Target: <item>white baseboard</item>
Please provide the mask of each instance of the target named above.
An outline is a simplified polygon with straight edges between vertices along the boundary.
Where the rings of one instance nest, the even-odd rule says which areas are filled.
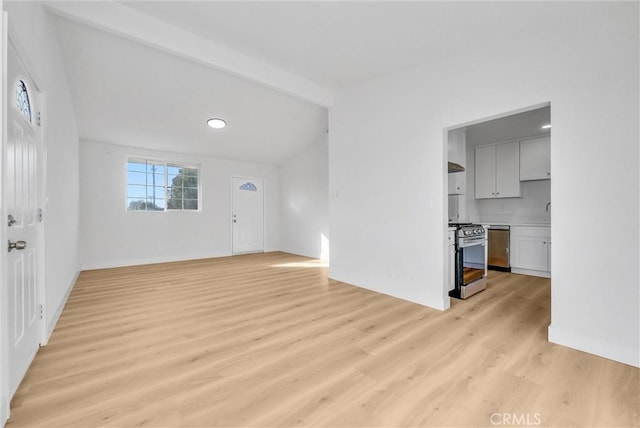
[[[8,419],[9,415],[9,411],[8,402],[6,398],[7,397],[2,397],[0,401],[0,427],[4,427]]]
[[[55,328],[64,308],[69,297],[75,285],[79,275],[81,271],[77,271],[68,287],[62,300],[58,306],[50,319],[47,323],[46,328],[45,335],[41,343],[43,346],[47,344]]]
[[[181,256],[172,256],[151,258],[139,259],[126,259],[110,261],[87,263],[82,265],[82,270],[92,270],[113,268],[120,267],[134,266],[152,264],[173,262],[223,257],[231,256],[233,254],[227,250],[223,252],[217,252],[204,254]]]
[[[550,325],[548,328],[548,338],[549,342],[558,344],[589,353],[609,359],[636,367],[640,367],[640,350],[626,347],[610,343],[605,341],[558,329]]]
[[[448,295],[445,302],[444,297],[440,299],[427,299],[421,300],[410,298],[402,294],[389,292],[389,291],[363,285],[359,279],[355,278],[351,275],[330,268],[329,274],[329,278],[352,285],[382,294],[397,298],[442,311],[449,309],[450,303]]]
[[[283,247],[280,251],[285,252],[291,254],[298,255],[310,258],[316,259],[320,259],[320,256],[319,251],[314,252],[308,251],[305,249],[287,247]]]
[[[511,267],[511,273],[518,274],[547,278],[551,278],[551,276],[550,272],[540,271],[536,270],[524,269]]]

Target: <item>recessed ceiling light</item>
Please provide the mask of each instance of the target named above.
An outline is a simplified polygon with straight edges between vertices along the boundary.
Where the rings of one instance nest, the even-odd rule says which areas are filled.
[[[544,125],[540,128],[545,129],[549,129],[551,128],[551,124],[547,124],[545,125]]]
[[[227,124],[223,119],[217,118],[212,118],[208,120],[207,121],[207,125],[212,128],[217,129],[218,129],[224,128]]]

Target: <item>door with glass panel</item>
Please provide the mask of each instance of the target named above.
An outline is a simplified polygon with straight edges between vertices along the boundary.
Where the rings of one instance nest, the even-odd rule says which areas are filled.
[[[232,177],[232,252],[235,254],[260,252],[264,251],[264,180],[260,178]]]
[[[7,133],[3,151],[4,157],[3,170],[6,216],[7,240],[6,244],[7,318],[8,379],[10,397],[14,394],[37,352],[40,343],[42,316],[40,281],[42,257],[40,251],[42,228],[42,212],[40,208],[42,165],[42,133],[40,123],[40,103],[42,98],[21,59],[16,48],[10,39],[7,52]]]

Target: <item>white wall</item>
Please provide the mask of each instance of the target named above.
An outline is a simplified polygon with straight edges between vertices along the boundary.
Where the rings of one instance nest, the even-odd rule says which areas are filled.
[[[328,144],[327,137],[323,136],[321,140],[309,146],[282,164],[280,170],[281,231],[281,247],[283,251],[315,258],[328,260],[329,255],[328,170]]]
[[[24,54],[39,79],[46,98],[46,105],[43,114],[44,141],[46,154],[46,191],[47,201],[44,209],[46,312],[48,333],[51,333],[74,282],[79,269],[79,179],[78,156],[78,135],[66,77],[55,30],[52,19],[44,10],[40,2],[26,2],[4,1],[4,8],[8,13],[10,26],[16,33],[24,49]]]
[[[81,174],[80,198],[81,202],[81,261],[83,269],[90,269],[231,255],[231,236],[230,219],[231,213],[230,176],[262,177],[265,181],[265,251],[279,250],[279,180],[277,167],[198,156],[154,151],[94,142],[82,141],[80,146]],[[126,210],[126,156],[141,156],[156,159],[200,164],[202,189],[201,212],[130,212]]]
[[[549,329],[550,340],[633,365],[640,366],[639,206],[639,160],[638,3],[547,3],[550,19],[564,23],[534,34],[505,37],[504,45],[490,47],[375,80],[341,91],[330,111],[330,193],[340,195],[330,201],[331,254],[330,277],[437,308],[449,307],[444,289],[446,202],[446,153],[443,141],[443,129],[550,101],[553,114],[552,172],[553,232],[552,324]],[[624,213],[626,231],[624,239],[613,228],[620,223],[620,213]]]

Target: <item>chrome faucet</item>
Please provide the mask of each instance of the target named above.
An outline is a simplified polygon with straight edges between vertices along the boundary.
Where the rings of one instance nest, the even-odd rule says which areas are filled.
[[[551,202],[549,202],[546,204],[545,211],[548,212],[550,211]]]

